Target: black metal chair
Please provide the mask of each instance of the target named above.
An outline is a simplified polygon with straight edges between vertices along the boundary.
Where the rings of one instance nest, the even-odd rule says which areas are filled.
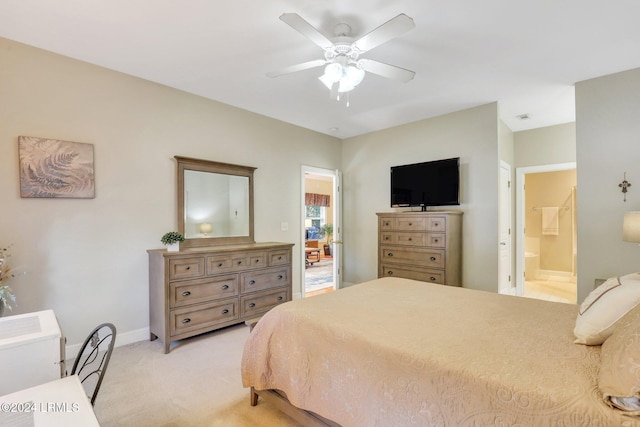
[[[114,347],[116,335],[116,329],[114,325],[110,323],[103,323],[95,328],[86,339],[81,347],[75,360],[72,368],[71,375],[78,375],[78,376],[93,406],[106,371]]]

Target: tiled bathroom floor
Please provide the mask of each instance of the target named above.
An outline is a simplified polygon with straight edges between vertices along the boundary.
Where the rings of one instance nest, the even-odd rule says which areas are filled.
[[[576,283],[564,281],[538,280],[526,280],[524,288],[524,296],[526,297],[552,301],[576,304],[577,298],[577,288]]]

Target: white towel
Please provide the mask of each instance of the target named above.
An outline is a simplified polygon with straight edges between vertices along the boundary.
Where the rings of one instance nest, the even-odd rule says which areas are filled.
[[[542,235],[559,235],[559,226],[558,217],[559,207],[542,207]]]

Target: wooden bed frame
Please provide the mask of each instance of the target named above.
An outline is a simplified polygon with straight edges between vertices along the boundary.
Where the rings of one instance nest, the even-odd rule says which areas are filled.
[[[334,422],[309,411],[298,408],[289,402],[284,393],[274,390],[257,390],[253,387],[250,388],[250,400],[251,406],[257,406],[259,396],[266,402],[270,403],[279,410],[306,427],[340,427],[340,425]]]

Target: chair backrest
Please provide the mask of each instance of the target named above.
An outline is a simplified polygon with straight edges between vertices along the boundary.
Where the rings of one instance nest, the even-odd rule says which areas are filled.
[[[114,325],[110,323],[104,323],[95,328],[91,332],[82,345],[74,362],[71,375],[78,375],[78,376],[90,399],[92,406],[96,398],[106,371],[114,347],[116,335],[116,329]]]

